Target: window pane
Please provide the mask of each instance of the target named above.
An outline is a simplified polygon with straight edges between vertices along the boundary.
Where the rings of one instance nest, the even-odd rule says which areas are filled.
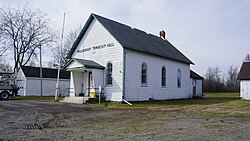
[[[166,70],[164,66],[162,69],[162,76],[161,83],[162,81],[161,86],[166,86]]]
[[[106,79],[106,83],[109,85],[113,84],[112,83],[112,63],[108,63],[107,66],[107,70]]]
[[[142,75],[142,83],[145,83],[145,85],[147,81],[146,80],[146,75]]]
[[[147,67],[146,63],[143,63],[141,67],[141,83],[144,85],[148,84],[147,83]]]
[[[178,69],[177,74],[177,87],[181,87],[181,71],[182,70]]]

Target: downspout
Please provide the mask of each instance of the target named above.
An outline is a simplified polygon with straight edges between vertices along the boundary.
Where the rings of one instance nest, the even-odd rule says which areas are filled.
[[[125,79],[126,67],[125,69],[126,65],[126,56],[127,50],[124,50],[123,48],[123,86],[122,99],[126,98],[125,97],[125,88],[126,82],[125,84]]]
[[[126,74],[126,58],[128,50],[123,50],[123,92],[122,101],[123,101],[128,104],[131,105],[133,104],[131,104],[125,100],[125,92],[126,80],[126,76],[125,78]]]

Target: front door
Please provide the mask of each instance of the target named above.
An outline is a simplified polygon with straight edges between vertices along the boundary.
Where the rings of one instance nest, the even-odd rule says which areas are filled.
[[[193,86],[193,96],[196,96],[196,86]]]

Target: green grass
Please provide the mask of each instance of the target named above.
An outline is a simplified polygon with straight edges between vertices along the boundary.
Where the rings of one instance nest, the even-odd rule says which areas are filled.
[[[201,99],[182,99],[174,100],[156,101],[134,102],[132,102],[132,106],[122,103],[121,103],[106,102],[102,104],[107,108],[105,109],[122,110],[134,110],[138,109],[153,110],[169,110],[177,112],[189,112],[201,117],[218,116],[226,117],[226,116],[239,118],[244,119],[249,119],[250,117],[250,111],[249,113],[250,105],[250,101],[240,99],[239,93],[205,93],[205,97]]]
[[[146,107],[169,106],[179,106],[198,105],[208,105],[222,103],[233,101],[237,100],[240,104],[242,100],[240,100],[240,98],[239,93],[204,93],[205,97],[201,99],[178,99],[172,100],[154,101],[150,101],[134,102],[130,102],[134,105],[130,106],[124,103],[112,102],[106,102],[102,104],[106,106],[107,107]]]
[[[226,106],[226,105],[230,106],[250,106],[250,101],[248,101],[240,100],[239,93],[204,93],[205,97],[201,99],[178,99],[174,100],[154,101],[148,101],[136,102],[132,102],[133,106],[129,106],[128,104],[116,102],[105,102],[101,104],[107,108],[129,109],[134,108],[150,108],[155,107],[155,108],[164,106],[165,107],[171,107],[187,106],[202,105],[209,105],[218,104]],[[20,100],[26,100],[45,101],[54,101],[54,96],[18,96],[13,99]],[[63,97],[59,97],[59,100],[63,100]]]
[[[205,93],[205,97],[207,98],[218,99],[222,98],[223,99],[240,99],[240,94],[238,93]]]
[[[41,96],[43,97],[39,96],[17,96],[13,99],[18,100],[27,100],[42,101],[49,101],[47,102],[51,101],[55,101],[55,97],[53,96]],[[62,100],[63,100],[64,97],[58,97],[59,101]]]
[[[207,124],[203,125],[204,128],[215,129],[221,129],[229,127],[227,126],[229,125],[219,124]]]

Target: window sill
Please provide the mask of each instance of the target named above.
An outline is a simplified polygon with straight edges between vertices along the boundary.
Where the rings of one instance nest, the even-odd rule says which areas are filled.
[[[111,84],[107,84],[106,87],[113,87],[113,85]]]

